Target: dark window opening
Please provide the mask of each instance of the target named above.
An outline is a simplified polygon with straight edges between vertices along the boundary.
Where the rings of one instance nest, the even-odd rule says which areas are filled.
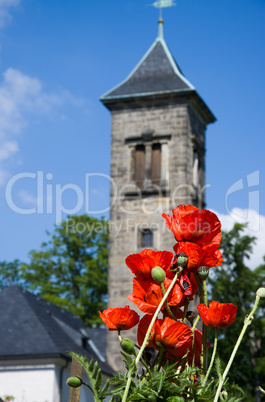
[[[161,144],[157,143],[158,144],[153,144],[152,149],[152,157],[151,176],[151,180],[153,184],[159,184],[161,180]]]
[[[153,232],[149,229],[146,229],[142,230],[142,239],[141,243],[142,248],[153,248]]]
[[[142,188],[145,177],[145,146],[143,145],[137,145],[135,151],[135,181],[138,187]]]

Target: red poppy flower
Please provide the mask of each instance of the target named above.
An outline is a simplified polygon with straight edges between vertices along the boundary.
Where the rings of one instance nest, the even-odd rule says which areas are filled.
[[[174,247],[175,254],[184,253],[189,257],[185,270],[196,272],[200,266],[206,266],[209,268],[221,265],[222,261],[222,254],[218,248],[218,244],[213,244],[213,243],[203,246],[202,247],[192,242],[185,242],[181,241],[181,242],[176,243]]]
[[[208,210],[203,210],[191,205],[179,205],[178,207],[172,210],[173,216],[164,214],[161,215],[166,219],[167,227],[172,231],[177,241],[191,241],[201,246],[212,243],[220,243],[221,237],[220,238],[221,224],[217,216],[212,212]]]
[[[202,258],[200,262],[200,266],[206,266],[209,268],[221,265],[223,261],[222,254],[220,250],[218,250],[219,244],[216,244],[212,243],[202,247]]]
[[[109,329],[110,331],[119,330],[128,330],[132,328],[136,325],[138,324],[140,317],[135,311],[130,309],[130,308],[127,304],[124,308],[120,307],[112,308],[105,310],[101,313],[100,311],[99,313],[102,320],[106,325]]]
[[[141,311],[148,314],[154,314],[163,297],[161,286],[154,281],[148,281],[135,278],[133,280],[133,293],[127,297],[128,299],[138,306]],[[167,300],[169,305],[174,306],[179,306],[183,305],[185,301],[185,297],[178,281],[177,281],[169,295]],[[166,292],[172,280],[166,278],[164,282],[165,290]]]
[[[189,326],[181,322],[177,322],[167,317],[168,318],[162,319],[157,319],[151,331],[151,336],[149,342],[147,346],[159,350],[163,346],[167,352],[179,358],[183,356],[192,346],[192,332]],[[146,332],[150,324],[152,317],[147,315],[145,315],[140,321],[137,334],[138,344],[141,346],[144,340]]]
[[[168,271],[170,269],[173,256],[172,252],[166,251],[155,251],[151,249],[144,249],[141,253],[129,255],[125,261],[127,265],[131,270],[136,277],[142,279],[152,279],[151,274],[152,269],[157,266],[161,267],[164,271]]]
[[[234,323],[236,318],[237,307],[233,304],[229,303],[220,303],[216,301],[212,301],[208,307],[203,304],[199,304],[197,307],[200,316],[205,325],[212,328],[225,328],[229,325]]]

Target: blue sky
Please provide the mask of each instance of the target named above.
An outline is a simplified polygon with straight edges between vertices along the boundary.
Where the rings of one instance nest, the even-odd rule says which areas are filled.
[[[1,260],[26,259],[30,249],[38,249],[42,241],[46,240],[45,230],[51,231],[56,221],[56,204],[61,197],[62,208],[72,210],[76,207],[76,214],[86,211],[77,202],[84,195],[92,211],[96,208],[107,209],[109,201],[109,186],[106,177],[110,171],[110,156],[111,126],[110,113],[99,101],[100,96],[126,78],[156,38],[158,10],[142,0],[91,1],[87,0],[66,1],[56,0],[0,0],[0,203],[1,215],[0,226]],[[217,122],[209,126],[207,131],[206,190],[207,207],[217,212],[228,230],[235,220],[250,222],[250,234],[259,238],[252,266],[261,262],[265,240],[265,192],[264,187],[265,165],[264,160],[265,138],[264,134],[265,48],[265,4],[263,0],[218,1],[178,0],[177,6],[164,10],[164,36],[168,46],[183,72],[217,117]],[[84,194],[86,174],[101,173],[101,177],[90,177],[88,195]],[[78,196],[66,186],[79,190]],[[28,215],[17,209],[28,210]],[[41,186],[45,190],[42,197]]]

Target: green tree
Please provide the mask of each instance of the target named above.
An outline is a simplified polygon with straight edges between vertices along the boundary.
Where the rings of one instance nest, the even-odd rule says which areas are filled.
[[[86,325],[101,324],[97,311],[106,308],[107,292],[108,241],[108,223],[104,218],[98,219],[84,215],[80,216],[69,216],[67,220],[56,226],[53,234],[47,233],[50,239],[41,245],[40,251],[33,250],[29,253],[30,263],[22,263],[16,259],[13,263],[0,263],[0,276],[3,288],[13,283],[22,285],[25,289],[30,290],[53,303],[70,311],[81,318]]]
[[[13,260],[15,261],[9,262],[4,261],[0,262],[0,290],[11,285],[18,285],[22,286],[24,285],[24,281],[22,277],[21,276],[21,268],[23,264],[22,262],[17,259]]]
[[[211,299],[220,302],[232,303],[238,306],[236,322],[224,330],[219,332],[218,348],[221,352],[222,359],[226,364],[230,356],[236,340],[242,328],[245,316],[249,313],[254,304],[256,291],[260,287],[265,285],[265,263],[254,270],[249,269],[246,265],[246,261],[250,256],[256,238],[243,234],[246,225],[236,223],[231,231],[227,232],[223,232],[222,240],[220,249],[223,255],[223,262],[222,266],[212,270],[209,280],[211,287]],[[260,302],[256,317],[245,335],[244,339],[238,351],[236,359],[231,368],[229,377],[232,379],[246,391],[246,400],[250,402],[255,401],[261,401],[259,386],[265,387],[265,325],[264,310],[265,302]]]

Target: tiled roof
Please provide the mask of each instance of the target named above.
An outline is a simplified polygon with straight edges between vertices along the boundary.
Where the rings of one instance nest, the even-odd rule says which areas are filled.
[[[87,329],[78,318],[71,313],[17,286],[11,286],[4,289],[0,294],[0,304],[1,308],[0,313],[0,359],[24,358],[54,356],[61,356],[65,358],[71,358],[66,352],[71,351],[87,355],[88,359],[98,360],[99,365],[104,373],[111,374],[112,370],[108,364],[100,360],[97,354],[97,348],[104,358],[106,346],[106,328],[96,328],[93,335],[94,328]],[[96,349],[89,344],[89,340],[93,340],[94,334],[97,340]]]
[[[120,84],[102,96],[101,100],[117,98],[124,97],[172,92],[194,91],[194,88],[184,76],[174,59],[162,37],[158,37],[139,63],[126,79]]]

